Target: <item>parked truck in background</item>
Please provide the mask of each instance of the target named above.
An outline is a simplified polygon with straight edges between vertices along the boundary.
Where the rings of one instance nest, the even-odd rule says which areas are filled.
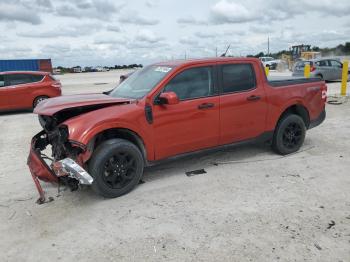
[[[7,71],[41,71],[51,73],[53,72],[51,59],[9,59],[5,60],[0,60],[0,72]]]
[[[34,111],[38,115],[43,131],[33,137],[28,162],[31,173],[40,195],[40,202],[45,200],[44,192],[38,179],[49,182],[65,183],[75,190],[81,184],[89,184],[97,193],[107,197],[117,197],[127,193],[137,185],[142,176],[144,167],[159,163],[164,160],[244,142],[261,141],[270,144],[275,152],[283,155],[295,152],[302,146],[307,130],[318,125],[325,119],[326,84],[318,78],[302,79],[292,79],[268,81],[261,60],[253,58],[224,58],[162,62],[148,66],[135,72],[112,91],[101,94],[91,94],[68,96],[49,99],[39,104]],[[48,146],[52,151],[52,163],[45,162],[43,151]]]

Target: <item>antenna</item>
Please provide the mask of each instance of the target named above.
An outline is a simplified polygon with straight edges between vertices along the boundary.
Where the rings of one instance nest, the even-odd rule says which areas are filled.
[[[221,57],[225,57],[230,47],[230,44],[229,44],[225,52],[225,53],[222,54]]]

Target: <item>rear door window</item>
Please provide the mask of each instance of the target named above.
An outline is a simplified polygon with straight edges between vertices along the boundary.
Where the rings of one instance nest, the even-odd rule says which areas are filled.
[[[338,61],[334,60],[330,60],[330,62],[331,66],[337,68],[341,68],[342,66],[342,64]]]
[[[27,74],[10,74],[6,75],[6,85],[12,86],[15,85],[25,84],[31,82],[32,82],[31,75]]]
[[[44,76],[43,75],[25,74],[10,74],[6,75],[6,80],[5,78],[6,85],[10,86],[17,85],[25,84],[29,83],[38,82],[42,80]]]
[[[31,75],[31,78],[32,82],[40,82],[44,77],[44,75]]]
[[[328,61],[326,60],[323,60],[315,62],[316,65],[321,67],[325,67],[328,66]]]
[[[253,68],[251,64],[231,64],[229,65],[224,65],[220,68],[222,68],[222,83],[223,93],[241,92],[247,90],[254,89],[256,86],[255,74]]]
[[[0,87],[6,86],[5,85],[4,75],[0,75]]]

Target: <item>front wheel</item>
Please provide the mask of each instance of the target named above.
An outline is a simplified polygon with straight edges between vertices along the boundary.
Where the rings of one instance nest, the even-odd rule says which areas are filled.
[[[127,140],[121,139],[112,139],[104,142],[100,145],[98,147],[94,153],[89,163],[89,169],[90,173],[94,179],[92,187],[95,192],[107,198],[115,198],[130,192],[139,182],[143,174],[144,163],[142,155],[137,146]]]
[[[288,154],[293,153],[299,150],[303,143],[305,138],[306,132],[306,128],[305,124],[303,120],[300,116],[293,114],[289,114],[280,120],[275,131],[272,146],[273,150],[279,154],[284,155]]]

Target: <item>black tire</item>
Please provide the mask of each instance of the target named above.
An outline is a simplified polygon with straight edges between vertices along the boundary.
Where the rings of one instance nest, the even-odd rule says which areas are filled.
[[[107,198],[113,198],[121,196],[131,191],[139,182],[143,174],[144,163],[142,155],[137,146],[127,140],[121,139],[112,139],[104,142],[95,150],[89,163],[89,171],[94,179],[92,187],[95,192]]]
[[[317,77],[319,77],[322,81],[323,79],[324,81],[323,76],[322,74],[318,74]]]
[[[290,114],[283,117],[279,122],[275,130],[273,140],[272,147],[275,152],[282,155],[293,153],[299,150],[303,143],[305,138],[306,132],[306,128],[305,124],[303,120],[300,116],[294,114]]]
[[[48,96],[39,96],[35,98],[33,102],[33,108],[35,108],[40,102],[49,98]]]

